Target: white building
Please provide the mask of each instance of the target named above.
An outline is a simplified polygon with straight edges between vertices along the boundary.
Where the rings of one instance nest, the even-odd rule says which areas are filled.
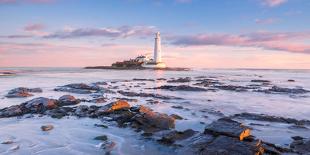
[[[161,49],[161,41],[160,34],[158,31],[155,35],[154,53],[153,57],[153,61],[146,62],[142,65],[143,67],[152,68],[166,68],[166,66],[164,62],[162,62]]]

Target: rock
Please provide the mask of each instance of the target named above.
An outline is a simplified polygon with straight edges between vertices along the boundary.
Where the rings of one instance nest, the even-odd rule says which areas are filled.
[[[177,141],[183,140],[188,138],[192,136],[197,133],[197,132],[191,129],[188,129],[184,131],[174,131],[176,130],[172,131],[165,131],[162,133],[156,133],[155,137],[156,136],[160,136],[161,138],[157,140],[159,142],[163,144],[170,145],[171,145]]]
[[[184,155],[194,155],[198,154],[205,155],[254,155],[261,155],[264,153],[264,149],[261,142],[256,140],[251,142],[245,141],[240,141],[239,139],[222,135],[215,137],[211,135],[207,135],[199,134],[189,139],[182,144],[184,144],[182,148],[178,150],[177,149],[177,154]]]
[[[139,110],[139,114],[138,114],[133,117],[134,121],[135,121],[142,125],[139,127],[143,128],[141,129],[145,131],[156,130],[163,130],[173,128],[175,127],[175,119],[172,117],[165,114],[154,112],[149,108],[144,106],[140,106]]]
[[[305,138],[298,136],[297,136],[290,137],[294,140],[303,140]]]
[[[73,83],[75,84],[70,84],[62,86],[59,87],[54,89],[56,91],[61,91],[74,93],[81,94],[90,94],[90,93],[103,91],[104,89],[100,87],[96,84],[90,85],[88,85],[84,83]]]
[[[98,147],[105,150],[105,154],[107,155],[110,154],[110,153],[114,148],[116,145],[116,143],[111,141],[107,141],[103,142],[96,146],[97,147]]]
[[[172,99],[183,99],[181,98],[170,96],[165,96],[158,94],[143,93],[129,92],[124,91],[120,90],[120,91],[117,92],[120,93],[122,95],[132,97],[150,97],[154,98],[167,100]]]
[[[310,120],[298,120],[291,118],[287,118],[275,116],[271,116],[262,114],[248,113],[242,113],[240,114],[236,114],[231,118],[237,118],[241,119],[254,120],[263,121],[272,122],[285,123],[289,124],[304,125],[308,125],[310,124]]]
[[[174,79],[166,81],[169,83],[186,83],[191,81],[191,78],[190,77],[186,77],[184,78]]]
[[[98,98],[93,99],[89,102],[98,103],[103,103],[107,102],[105,97],[100,97]]]
[[[156,81],[153,79],[144,79],[134,78],[133,81]]]
[[[22,109],[20,105],[14,105],[9,107],[8,107],[0,110],[0,118],[5,117],[10,117],[19,116],[23,115],[23,113]]]
[[[21,147],[19,145],[15,145],[10,148],[9,149],[10,151],[14,151],[19,149]]]
[[[270,81],[269,80],[265,80],[255,79],[256,80],[251,80],[251,82],[262,83],[270,83]]]
[[[41,125],[41,130],[44,131],[49,131],[53,129],[55,127],[52,125],[43,125],[42,127]]]
[[[166,81],[168,79],[163,78],[159,78],[155,80],[162,81]]]
[[[76,99],[74,96],[70,95],[64,95],[62,96],[57,100],[59,101],[58,104],[60,106],[77,105],[76,104],[80,103],[80,100]]]
[[[163,85],[165,86],[156,87],[151,89],[162,89],[172,91],[209,91],[206,89],[198,87],[194,87],[187,85],[171,86],[173,85]]]
[[[14,143],[13,140],[5,140],[0,143],[2,144],[10,144]]]
[[[272,88],[264,90],[257,90],[258,92],[271,93],[278,93],[282,94],[280,93],[287,94],[300,94],[309,93],[310,91],[308,90],[306,90],[302,88],[284,88],[276,86],[273,86]]]
[[[302,154],[310,154],[310,139],[301,139],[303,140],[298,139],[298,140],[293,141],[290,145],[291,148],[296,152]]]
[[[89,116],[89,107],[86,105],[79,105],[76,109],[74,114],[79,117],[84,117]]]
[[[94,140],[107,141],[108,139],[109,138],[105,135],[101,135],[103,136],[98,136],[94,138]]]
[[[43,97],[37,97],[39,98],[35,98],[22,104],[26,109],[32,111],[30,112],[40,113],[45,111],[49,109],[53,109],[57,107],[58,107],[58,105],[57,100],[45,98]]]
[[[233,91],[241,92],[246,91],[249,89],[252,89],[250,87],[242,86],[227,85],[218,85],[213,87],[224,90]]]
[[[98,108],[100,109],[96,112],[100,114],[109,113],[120,110],[128,110],[130,107],[129,103],[127,101],[119,100],[115,102],[113,102],[104,106],[100,108]]]
[[[290,79],[286,81],[290,82],[294,82],[296,81],[292,79]]]
[[[38,88],[31,88],[20,87],[10,90],[6,96],[6,97],[11,98],[26,97],[32,96],[34,95],[30,93],[41,93],[42,91],[42,89]]]
[[[171,108],[179,109],[183,109],[183,106],[175,105],[170,107],[173,107]]]
[[[177,120],[183,120],[183,117],[180,116],[176,114],[171,114],[170,116]]]
[[[241,141],[245,138],[249,136],[250,136],[250,129],[247,127],[236,121],[232,120],[228,118],[222,118],[218,120],[213,122],[206,127],[204,133],[207,134],[211,134],[216,136],[221,135],[223,135],[231,137],[235,137],[239,139]]]
[[[103,124],[94,124],[95,128],[96,127],[108,128],[108,126]]]

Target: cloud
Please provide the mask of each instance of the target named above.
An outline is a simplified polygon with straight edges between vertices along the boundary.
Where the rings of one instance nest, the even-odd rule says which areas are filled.
[[[271,50],[278,50],[291,52],[310,53],[310,45],[302,42],[310,38],[310,32],[286,32],[282,33],[262,32],[253,32],[255,33],[250,33],[238,35],[222,34],[203,34],[183,36],[174,36],[170,38],[170,43],[174,45],[183,46],[199,46],[210,45],[229,46],[252,47],[257,47],[266,49]]]
[[[107,28],[82,28],[67,30],[62,31],[53,33],[45,36],[44,38],[62,38],[60,39],[71,38],[90,37],[94,36],[98,37],[117,38],[137,37],[144,37],[152,35],[156,32],[156,28],[153,26],[120,26],[122,27],[111,28],[113,27]]]
[[[26,38],[30,38],[34,36],[30,35],[6,35],[4,36],[0,36],[0,38],[14,39],[19,39]]]
[[[262,0],[264,5],[268,6],[269,7],[275,7],[283,4],[287,2],[289,0]]]
[[[35,24],[30,24],[24,27],[24,30],[27,31],[37,31],[45,29],[45,26],[42,24],[37,23]]]
[[[275,23],[276,21],[276,20],[272,18],[268,18],[266,19],[255,19],[255,23],[258,24],[266,25]]]

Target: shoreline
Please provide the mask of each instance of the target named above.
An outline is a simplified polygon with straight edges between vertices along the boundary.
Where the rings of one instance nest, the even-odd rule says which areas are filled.
[[[105,66],[89,66],[82,68],[85,69],[98,69],[115,70],[156,70],[173,71],[190,71],[193,69],[187,68],[172,67],[162,68],[153,68],[137,67],[121,67]]]

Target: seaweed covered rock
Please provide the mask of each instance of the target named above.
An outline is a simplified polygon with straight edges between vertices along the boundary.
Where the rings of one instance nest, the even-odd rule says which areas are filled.
[[[10,90],[6,96],[8,98],[13,98],[28,97],[33,96],[32,92],[33,93],[41,93],[42,91],[42,89],[40,88],[29,88],[23,87],[20,87]]]
[[[81,102],[79,101],[81,100],[76,99],[74,96],[70,95],[65,95],[61,96],[58,100],[59,107],[60,106],[62,106],[75,105]]]
[[[98,109],[97,113],[100,115],[101,114],[109,113],[120,110],[128,110],[130,107],[129,103],[127,101],[121,100],[117,100],[119,101],[113,102],[102,107]]]
[[[250,136],[250,129],[247,127],[236,121],[232,120],[228,118],[222,118],[218,120],[213,122],[206,127],[204,133],[208,134],[217,135],[223,135],[231,137],[235,137],[242,141],[245,138],[249,136]]]

